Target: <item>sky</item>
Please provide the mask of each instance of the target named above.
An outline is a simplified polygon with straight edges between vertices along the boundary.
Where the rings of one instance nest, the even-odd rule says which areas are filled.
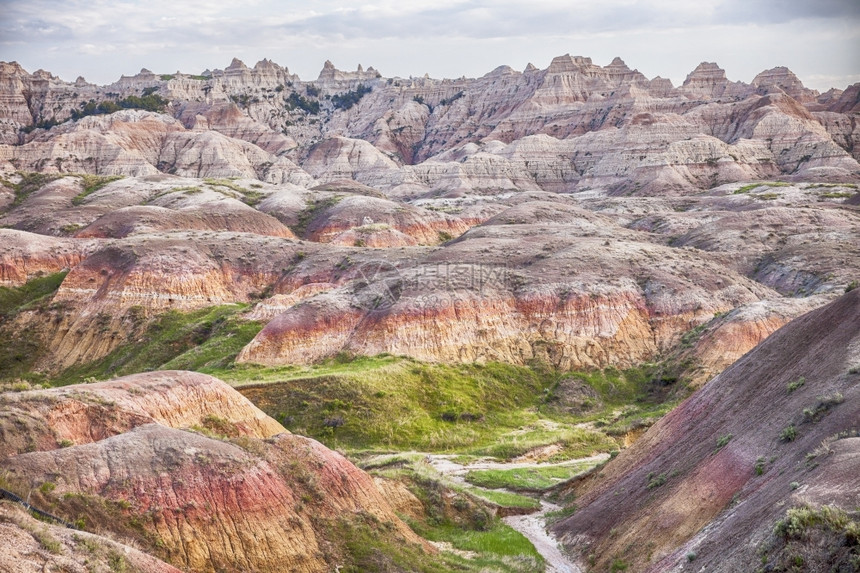
[[[158,73],[192,72],[226,67],[235,56],[250,66],[267,57],[307,80],[314,80],[327,59],[343,70],[373,66],[385,76],[478,77],[503,64],[522,71],[529,62],[544,69],[555,56],[567,54],[591,57],[596,64],[607,65],[616,55],[649,77],[669,77],[676,86],[702,61],[716,62],[725,69],[729,80],[750,82],[758,72],[777,66],[788,66],[807,86],[821,91],[860,82],[860,0],[365,0],[248,0],[226,3],[205,0],[0,0],[0,61],[17,61],[30,72],[43,68],[70,82],[79,76],[103,85],[146,68]]]

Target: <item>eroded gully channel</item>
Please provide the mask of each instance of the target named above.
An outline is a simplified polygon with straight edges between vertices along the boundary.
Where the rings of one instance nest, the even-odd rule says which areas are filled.
[[[541,507],[539,511],[529,514],[504,517],[502,521],[521,533],[530,541],[545,560],[547,573],[582,573],[581,569],[560,550],[558,540],[548,533],[546,526],[546,513],[561,509],[561,507],[541,499]],[[468,471],[490,469],[514,469],[532,467],[545,467],[561,464],[479,462],[463,466],[452,461],[448,455],[428,455],[429,461],[436,470],[453,481],[466,485],[464,477]],[[603,455],[579,460],[568,461],[564,463],[587,461],[601,461],[607,456]]]

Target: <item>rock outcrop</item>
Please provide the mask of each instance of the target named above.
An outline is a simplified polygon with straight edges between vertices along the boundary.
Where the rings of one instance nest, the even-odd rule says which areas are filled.
[[[339,528],[366,524],[380,541],[421,545],[420,539],[396,516],[377,489],[372,478],[338,454],[310,439],[291,435],[224,383],[205,375],[178,372],[162,372],[136,375],[106,383],[32,392],[5,398],[4,413],[10,422],[4,425],[4,444],[29,441],[28,451],[0,460],[9,484],[53,484],[42,488],[40,500],[52,502],[54,511],[88,523],[98,523],[117,534],[128,534],[127,521],[135,522],[137,544],[187,571],[328,571],[344,559],[342,542],[334,532]],[[13,416],[39,421],[61,441],[61,449],[49,440],[45,449],[28,424],[11,423]],[[107,522],[109,510],[118,512]]]
[[[808,90],[788,68],[774,68],[757,75],[750,84],[729,81],[717,63],[701,63],[677,89],[661,77],[650,80],[617,57],[607,66],[596,65],[590,58],[566,55],[555,58],[546,70],[528,69],[521,73],[504,66],[476,79],[382,78],[373,68],[342,73],[328,61],[315,82],[303,82],[273,62],[263,60],[251,68],[236,59],[224,70],[197,77],[180,74],[157,75],[145,70],[106,88],[64,83],[44,72],[29,74],[14,63],[4,64],[0,73],[0,95],[7,104],[0,116],[4,132],[0,158],[19,169],[135,175],[167,172],[190,176],[234,176],[309,186],[313,178],[323,182],[348,177],[398,196],[406,192],[459,192],[538,188],[554,191],[606,188],[625,193],[684,193],[729,182],[774,176],[856,180],[860,174],[857,161],[856,86],[824,95]],[[80,103],[153,92],[167,100],[161,118],[124,110],[116,118],[92,117],[52,127],[53,122],[65,122]],[[539,134],[565,142],[560,151],[524,158],[496,143],[513,144]],[[443,155],[473,145],[483,145],[482,154],[471,152],[463,165]]]
[[[594,556],[596,568],[622,562],[640,571],[684,571],[693,555],[697,566],[720,571],[736,571],[759,565],[765,541],[787,509],[804,503],[816,508],[825,503],[851,511],[858,501],[858,446],[855,423],[860,414],[857,381],[860,358],[860,291],[852,291],[839,299],[786,325],[667,415],[601,471],[602,480],[591,479],[579,487],[576,513],[553,527],[572,551]],[[813,569],[827,557],[808,554],[804,565]]]

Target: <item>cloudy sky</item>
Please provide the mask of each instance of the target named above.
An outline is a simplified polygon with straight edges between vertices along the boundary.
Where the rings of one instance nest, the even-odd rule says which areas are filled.
[[[716,61],[726,70],[729,79],[750,82],[757,72],[782,64],[792,69],[806,85],[822,91],[860,81],[860,0],[369,0],[363,1],[321,0],[247,0],[221,4],[207,0],[0,0],[0,60],[17,60],[29,71],[43,68],[71,82],[79,75],[102,85],[146,67],[157,73],[198,73],[207,68],[224,68],[235,55],[250,65],[266,56],[307,80],[316,78],[326,58],[342,69],[354,69],[359,64],[376,67],[384,76],[477,77],[504,63],[521,70],[530,62],[544,69],[554,56],[566,54],[589,56],[603,66],[617,55],[646,75],[668,77],[677,85],[701,61]]]

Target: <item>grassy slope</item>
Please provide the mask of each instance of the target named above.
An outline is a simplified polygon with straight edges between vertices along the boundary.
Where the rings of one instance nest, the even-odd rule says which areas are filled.
[[[331,362],[310,368],[266,368],[246,365],[213,373],[233,383],[257,382],[255,386],[240,387],[241,391],[261,408],[295,432],[316,437],[331,446],[349,449],[416,450],[440,452],[462,452],[513,458],[543,444],[562,442],[569,457],[614,449],[615,442],[599,432],[571,427],[570,417],[558,414],[545,405],[544,397],[556,374],[540,372],[530,368],[497,363],[482,365],[450,365],[422,363],[406,358],[384,356]]]
[[[19,314],[28,310],[40,309],[47,306],[67,273],[61,272],[32,279],[20,287],[0,287],[0,379],[10,379],[28,377],[40,353],[41,343],[38,333],[31,329],[19,329],[12,323]]]
[[[187,313],[172,311],[163,314],[151,322],[140,326],[140,332],[136,332],[134,338],[142,342],[132,342],[121,346],[105,357],[93,362],[75,366],[63,372],[51,381],[56,385],[79,383],[88,378],[104,379],[144,371],[162,369],[181,369],[202,371],[232,363],[238,353],[263,327],[259,322],[243,320],[239,315],[248,305],[232,304],[207,308]]]

